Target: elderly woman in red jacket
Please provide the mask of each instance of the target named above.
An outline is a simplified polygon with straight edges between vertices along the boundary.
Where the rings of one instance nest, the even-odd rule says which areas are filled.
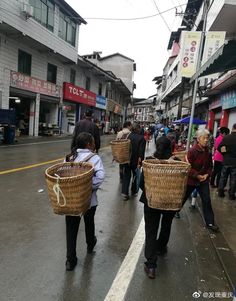
[[[187,156],[188,161],[191,165],[191,168],[189,176],[187,185],[187,189],[184,201],[186,201],[196,187],[198,191],[202,201],[202,205],[203,213],[206,225],[207,228],[215,232],[220,231],[214,220],[214,215],[211,203],[210,191],[209,186],[209,182],[212,171],[213,166],[212,159],[212,155],[208,148],[209,131],[205,129],[201,129],[196,132],[197,139],[197,143],[193,147],[189,149]]]

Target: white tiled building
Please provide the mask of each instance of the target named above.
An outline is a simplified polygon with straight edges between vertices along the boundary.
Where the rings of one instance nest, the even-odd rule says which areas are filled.
[[[12,0],[1,0],[0,5],[0,108],[15,108],[18,114],[24,116],[29,123],[29,135],[38,135],[39,123],[57,124],[58,120],[58,109],[62,99],[62,88],[64,80],[64,74],[65,66],[77,63],[79,27],[82,23],[86,23],[81,16],[76,13],[64,0],[27,0],[22,1]]]

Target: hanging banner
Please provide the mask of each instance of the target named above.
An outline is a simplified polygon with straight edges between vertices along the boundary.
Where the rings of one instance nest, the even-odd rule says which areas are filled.
[[[218,49],[224,44],[226,32],[222,31],[221,32],[213,31],[209,31],[211,32],[207,32],[205,36],[205,42],[203,55],[201,65],[203,65]]]
[[[180,73],[182,77],[191,78],[194,74],[196,72],[196,68],[199,51],[200,41],[202,32],[196,32],[182,31],[181,36],[181,44],[180,65]]]

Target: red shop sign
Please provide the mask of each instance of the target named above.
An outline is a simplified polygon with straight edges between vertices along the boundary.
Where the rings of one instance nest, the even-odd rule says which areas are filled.
[[[55,84],[36,78],[25,75],[18,72],[12,71],[11,70],[10,78],[12,87],[18,88],[30,91],[37,93],[43,94],[55,97],[60,97],[61,87]]]
[[[64,82],[64,84],[63,95],[64,99],[69,100],[75,102],[82,103],[91,106],[95,106],[96,104],[96,94],[94,93],[77,86],[74,85],[70,83]]]

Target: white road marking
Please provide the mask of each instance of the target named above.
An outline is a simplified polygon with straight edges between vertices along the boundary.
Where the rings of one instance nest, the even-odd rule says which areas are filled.
[[[108,292],[104,301],[120,301],[124,300],[127,291],[130,283],[132,279],[135,269],[143,247],[145,237],[144,224],[144,218],[142,218],[138,229],[133,240],[122,264],[115,278],[109,291]]]

